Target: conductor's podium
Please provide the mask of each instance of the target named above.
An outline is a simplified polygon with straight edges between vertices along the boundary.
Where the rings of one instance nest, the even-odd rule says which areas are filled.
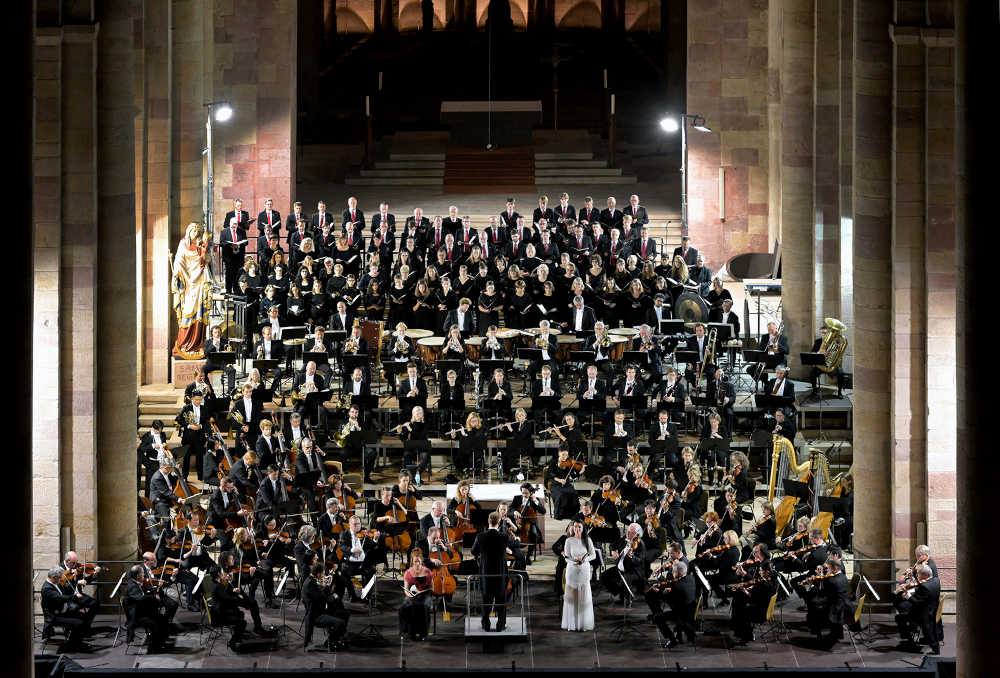
[[[490,622],[490,631],[483,630],[481,623],[483,607],[481,588],[482,575],[469,575],[466,580],[467,589],[466,596],[467,606],[464,628],[466,643],[473,642],[482,643],[483,653],[495,653],[502,652],[505,644],[512,642],[525,642],[528,638],[528,622],[525,579],[522,575],[510,572],[509,576],[512,582],[511,592],[508,596],[506,603],[507,611],[505,627],[502,631],[496,631],[498,617],[495,612],[491,613]],[[503,575],[494,575],[498,578]]]

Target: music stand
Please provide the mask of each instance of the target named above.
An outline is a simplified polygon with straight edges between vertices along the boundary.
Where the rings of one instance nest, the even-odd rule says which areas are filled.
[[[375,573],[364,586],[359,597],[367,603],[367,611],[369,622],[366,627],[359,632],[359,636],[371,643],[376,643],[387,644],[387,641],[371,620],[375,613],[377,593],[377,573]]]
[[[700,357],[698,351],[682,350],[675,350],[675,358],[678,363],[694,364],[700,361]]]
[[[529,460],[529,467],[532,458],[532,454],[535,449],[533,442],[513,439],[507,439],[506,448],[508,452],[516,453],[519,460],[519,467],[523,470],[523,459],[526,455]],[[501,471],[501,482],[503,476],[502,455],[498,454],[498,458],[501,459],[500,467]]]
[[[488,399],[481,402],[481,406],[488,412],[492,412],[493,426],[496,427],[500,422],[500,412],[509,410],[511,406],[507,404],[504,399],[496,400]],[[496,439],[500,439],[500,435],[497,431]],[[492,418],[488,414],[487,419]]]
[[[312,352],[303,350],[302,357],[303,365],[304,365],[311,361],[316,363],[317,367],[321,365],[329,365],[329,353],[324,351]]]
[[[602,396],[596,396],[591,399],[578,399],[579,410],[589,414],[590,424],[590,438],[594,438],[594,423],[595,413],[599,412],[602,416],[602,426],[603,424],[603,415],[607,409],[607,404],[606,397]]]
[[[718,350],[723,343],[729,340],[732,332],[732,326],[728,323],[709,322],[706,327],[709,332],[712,328],[716,329],[716,354],[718,354]]]
[[[440,383],[445,383],[447,372],[450,370],[454,370],[460,379],[462,374],[462,361],[453,359],[437,359],[434,364],[434,369],[438,371],[440,376]]]
[[[382,369],[385,374],[385,381],[388,388],[388,397],[394,396],[396,392],[397,380],[398,374],[405,373],[409,361],[382,361]]]
[[[666,483],[667,473],[677,464],[679,446],[676,434],[672,437],[668,437],[663,440],[656,439],[650,440],[650,453],[662,460],[662,472],[663,478],[662,482]]]
[[[530,408],[534,417],[540,411],[542,415],[542,422],[547,429],[551,424],[549,419],[549,415],[554,412],[559,410],[561,406],[561,400],[559,396],[540,396],[533,397]]]
[[[782,482],[784,493],[786,497],[792,496],[805,503],[808,503],[811,489],[809,482],[802,482],[786,478]]]
[[[535,348],[519,347],[517,350],[517,358],[523,360],[528,361],[532,368],[535,363],[541,363],[543,359],[541,348]],[[530,379],[526,378],[523,383],[522,396],[528,394],[529,383]],[[533,370],[529,366],[528,373],[529,378]]]
[[[699,453],[705,453],[701,456],[706,456],[710,452],[720,452],[728,459],[730,444],[729,438],[702,438],[698,447]]]
[[[621,621],[617,622],[612,626],[613,632],[612,637],[619,642],[624,639],[627,635],[632,634],[642,637],[646,636],[639,628],[639,623],[629,620],[629,611],[631,605],[627,604],[623,606]],[[628,598],[634,600],[635,595],[628,583],[626,578],[622,569],[618,568],[617,562],[615,566],[619,574],[624,588]]]
[[[638,413],[645,409],[647,404],[645,396],[628,396],[622,395],[619,399],[619,408],[623,410],[631,412],[633,424],[633,428],[638,432]]]
[[[781,396],[759,393],[755,395],[755,406],[764,410],[768,410],[772,411],[778,409],[794,405],[794,398],[787,396]]]
[[[290,631],[302,638],[303,634],[288,625],[286,621],[286,608],[288,600],[282,593],[292,571],[290,567],[286,567],[285,572],[275,589],[274,596],[280,600],[281,624],[278,628],[278,633],[286,632]]]

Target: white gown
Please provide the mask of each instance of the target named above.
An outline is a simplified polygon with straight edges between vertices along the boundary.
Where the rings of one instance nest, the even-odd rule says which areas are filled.
[[[590,559],[594,556],[594,548],[589,538],[581,539],[571,537],[566,540],[564,551],[566,560],[564,601],[561,625],[561,629],[573,631],[585,631],[594,629],[594,619],[591,589],[590,585],[591,571]],[[583,563],[577,564],[576,559],[581,559]]]

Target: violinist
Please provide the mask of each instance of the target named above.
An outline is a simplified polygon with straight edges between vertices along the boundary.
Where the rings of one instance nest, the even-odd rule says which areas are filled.
[[[348,526],[348,518],[343,514],[342,508],[338,499],[332,497],[327,499],[325,504],[326,510],[319,519],[318,526],[320,533],[325,540],[339,540],[340,535]]]
[[[427,441],[427,432],[423,406],[413,406],[411,413],[411,420],[400,425],[398,432],[400,439],[404,442],[404,446],[407,441]],[[429,468],[430,462],[430,446],[422,448],[404,448],[402,463],[404,468],[417,462],[417,475]]]
[[[685,522],[683,529],[685,534],[689,533],[694,523],[694,518],[698,516],[700,509],[702,496],[704,491],[701,482],[701,473],[700,469],[696,464],[692,464],[688,469],[687,474],[687,481],[680,495]]]
[[[667,539],[671,542],[682,542],[683,536],[679,526],[682,511],[680,495],[677,489],[677,483],[672,479],[668,479],[665,484],[665,488],[659,500],[658,516],[660,524],[666,532]]]
[[[530,564],[531,560],[542,543],[542,535],[538,522],[546,511],[544,502],[534,497],[535,487],[527,482],[520,485],[520,494],[514,497],[510,503],[509,510],[519,527],[518,537],[521,542],[528,545],[528,550],[526,556],[526,564]]]
[[[326,629],[327,633],[326,647],[331,650],[345,649],[346,645],[344,641],[350,614],[343,606],[344,590],[347,584],[345,578],[336,572],[336,567],[327,575],[324,563],[315,562],[311,567],[309,574],[303,582],[302,598],[305,609],[305,615],[303,635],[303,648],[308,649],[310,645],[314,628]]]
[[[54,626],[63,626],[67,632],[67,640],[59,649],[59,653],[89,651],[90,647],[84,644],[83,638],[91,633],[91,625],[97,613],[97,606],[83,608],[78,605],[85,595],[74,589],[67,592],[65,569],[58,567],[48,569],[47,577],[41,588],[41,605],[44,617],[43,638],[51,637]]]
[[[793,587],[800,587],[802,581],[828,560],[829,548],[826,544],[821,529],[809,529],[808,536],[808,544],[795,551],[788,551],[784,557],[785,562],[783,567],[785,571],[806,573],[792,579]]]
[[[620,598],[623,604],[629,589],[632,597],[638,596],[644,589],[645,577],[645,545],[642,540],[643,526],[637,523],[631,523],[626,530],[625,536],[612,545],[611,558],[616,562],[610,566],[601,574],[599,579],[605,587],[612,595]],[[627,590],[625,584],[629,585]]]
[[[360,597],[354,587],[352,578],[356,575],[360,576],[363,581],[367,582],[376,571],[376,564],[380,557],[385,558],[379,545],[380,532],[362,530],[360,518],[352,516],[349,521],[349,528],[340,535],[340,547],[345,556],[341,566],[343,574],[350,582],[348,593],[352,601],[359,601]]]
[[[737,581],[736,567],[740,561],[739,537],[734,530],[727,530],[722,535],[722,543],[715,547],[703,550],[695,558],[702,570],[717,570],[716,574],[709,574],[707,578],[712,589],[721,599],[727,599],[732,593],[726,586]]]
[[[753,624],[764,622],[771,599],[777,588],[774,571],[769,560],[766,547],[759,545],[753,549],[755,563],[752,573],[748,570],[745,581],[741,582],[733,596],[731,615],[731,627],[737,639],[737,646],[746,646],[753,638]]]
[[[98,607],[97,600],[82,591],[83,587],[91,584],[104,568],[96,565],[85,565],[80,563],[78,554],[74,551],[70,551],[65,554],[62,564],[66,574],[67,582],[66,593],[76,592],[83,593],[82,597],[76,599],[74,604],[81,608],[86,609]]]
[[[213,607],[210,614],[213,624],[232,627],[232,637],[229,644],[231,649],[237,649],[246,631],[247,626],[243,609],[249,611],[254,625],[253,630],[256,635],[270,635],[263,627],[257,602],[245,593],[237,583],[237,575],[232,571],[239,568],[232,552],[222,555],[218,569],[213,568],[212,577],[213,582],[211,595]]]
[[[272,518],[260,525],[256,535],[256,539],[260,556],[259,561],[259,566],[263,576],[265,595],[265,607],[276,608],[281,607],[274,601],[274,576],[276,570],[285,569],[291,573],[297,562],[293,556],[293,538],[286,529],[288,521],[279,527],[276,519]]]
[[[926,545],[918,545],[915,549],[915,559],[914,565],[899,572],[896,579],[897,585],[893,595],[892,603],[897,612],[907,615],[910,611],[909,595],[910,585],[916,583],[915,570],[919,565],[926,564],[931,570],[932,577],[936,579],[938,575],[937,567],[931,555],[930,547]]]
[[[323,454],[314,443],[311,438],[304,438],[301,444],[301,450],[295,460],[295,469],[294,484],[306,504],[307,510],[312,511],[317,504],[316,497],[318,492],[322,493],[325,489],[324,481],[326,474]]]
[[[720,546],[723,540],[722,533],[720,529],[721,519],[719,515],[714,511],[708,511],[701,516],[701,520],[706,524],[706,529],[701,533],[696,542],[696,555],[699,555],[708,550]]]
[[[594,505],[596,513],[607,522],[609,526],[615,527],[620,520],[620,513],[624,507],[625,502],[621,495],[620,490],[615,487],[615,481],[612,476],[606,474],[599,479],[598,486],[591,495],[590,502]]]
[[[239,587],[248,586],[249,598],[258,606],[254,599],[258,586],[262,586],[265,597],[265,605],[270,608],[279,607],[274,601],[274,587],[273,570],[267,567],[263,560],[264,544],[258,545],[256,536],[245,528],[238,528],[234,531],[232,548],[229,552],[235,565],[234,580]],[[273,518],[266,523],[274,525]]]
[[[245,524],[246,519],[252,512],[244,508],[240,503],[232,478],[227,476],[220,481],[220,487],[214,492],[209,504],[206,524],[216,526]]]
[[[163,651],[168,634],[168,626],[165,616],[159,612],[158,597],[154,589],[146,585],[142,566],[137,564],[129,568],[128,579],[125,591],[124,604],[126,619],[126,638],[129,643],[133,642],[136,627],[146,628],[150,635],[148,652],[155,654]]]
[[[296,562],[297,574],[300,583],[304,581],[309,575],[311,570],[311,566],[317,554],[313,547],[316,540],[317,533],[316,528],[311,525],[306,524],[301,526],[298,531],[297,540],[293,548],[293,556]]]
[[[809,525],[811,521],[809,516],[800,516],[796,521],[796,527],[795,531],[777,541],[777,546],[783,549],[787,552],[796,551],[808,545],[809,541]]]
[[[209,547],[215,546],[220,542],[219,531],[215,528],[204,524],[205,511],[199,507],[192,510],[187,520],[187,524],[181,534],[182,547],[180,566],[183,571],[189,572],[196,567],[201,572],[206,572],[215,564],[208,552]],[[188,587],[187,604],[188,610],[197,607],[193,598],[193,586]]]
[[[733,452],[730,456],[730,471],[724,479],[724,483],[727,482],[736,490],[735,499],[739,504],[753,503],[755,482],[750,478],[749,469],[749,462],[746,456],[743,452]]]
[[[182,445],[186,447],[182,461],[182,471],[185,478],[189,476],[191,456],[195,456],[196,468],[196,473],[199,480],[203,480],[203,464],[205,437],[205,432],[209,427],[210,412],[203,402],[203,395],[196,391],[191,396],[190,403],[184,406],[175,418],[175,422],[180,430]]]
[[[825,563],[816,566],[813,576],[803,582],[812,586],[807,590],[799,588],[807,606],[807,623],[810,630],[827,649],[831,649],[837,641],[843,639],[843,625],[849,618],[852,624],[854,609],[849,597],[849,586],[840,561],[828,558]]]
[[[430,618],[434,601],[431,592],[432,571],[425,566],[424,555],[420,548],[415,548],[412,553],[411,565],[405,572],[403,585],[405,596],[399,611],[399,623],[401,639],[408,636],[412,641],[421,641],[427,636]]]
[[[644,508],[642,540],[645,546],[644,565],[644,573],[647,578],[652,572],[652,564],[658,560],[666,551],[667,543],[667,535],[666,530],[660,523],[657,504],[654,500],[647,500],[644,504]]]
[[[570,518],[579,510],[579,498],[573,482],[584,472],[586,465],[584,461],[571,458],[568,447],[562,443],[557,456],[553,458],[546,470],[549,492],[552,498],[553,506],[553,517],[558,520]]]
[[[667,648],[675,646],[686,637],[689,642],[694,643],[695,639],[694,617],[697,595],[697,588],[695,578],[690,572],[689,566],[685,561],[676,560],[672,563],[668,579],[655,585],[646,595],[646,599],[653,611],[652,619],[665,639],[663,646]],[[662,611],[663,604],[669,605],[669,612]],[[674,628],[670,627],[670,622],[674,622]]]
[[[935,623],[936,614],[940,599],[940,580],[934,573],[931,566],[925,561],[917,564],[912,570],[913,581],[907,584],[908,588],[901,595],[905,598],[907,605],[894,617],[901,640],[900,649],[917,652],[919,647],[913,635],[914,627],[921,632],[921,642],[929,644],[932,654],[936,655],[940,653],[940,641],[943,637]]]
[[[158,559],[152,552],[145,552],[142,555],[143,578],[147,580],[147,583],[168,584],[172,584],[176,578],[176,573],[168,575],[166,567],[158,567]],[[172,621],[179,607],[179,603],[173,598],[166,595],[162,591],[158,593],[159,604],[165,609],[165,616],[168,624]]]
[[[773,548],[775,540],[776,530],[776,520],[774,514],[773,502],[764,501],[761,507],[762,511],[762,517],[741,536],[741,545],[743,546],[744,556],[754,545],[758,544],[763,545],[769,548]]]
[[[720,529],[724,532],[732,530],[738,535],[742,533],[742,511],[740,505],[735,501],[736,493],[735,488],[727,485],[723,494],[716,498],[713,503],[713,509],[721,518]]]

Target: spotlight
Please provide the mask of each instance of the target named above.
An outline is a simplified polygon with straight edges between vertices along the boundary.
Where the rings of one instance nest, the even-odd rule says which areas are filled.
[[[679,128],[679,124],[676,118],[670,117],[665,117],[660,121],[660,125],[662,129],[666,132],[671,133],[677,132]]]
[[[232,117],[233,111],[231,107],[227,104],[221,104],[215,111],[215,120],[220,123],[227,122]]]
[[[713,131],[705,124],[705,120],[702,118],[696,118],[692,127],[697,130],[706,133],[710,133]]]

